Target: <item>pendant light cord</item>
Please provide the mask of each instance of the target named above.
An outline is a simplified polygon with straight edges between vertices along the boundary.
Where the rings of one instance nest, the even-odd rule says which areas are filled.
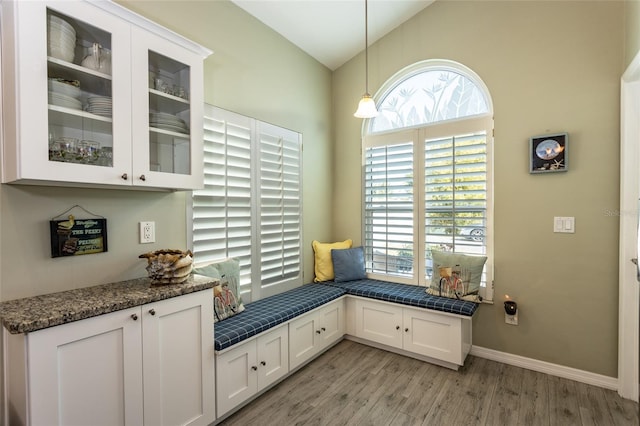
[[[365,72],[365,91],[366,95],[369,95],[368,88],[368,2],[369,1],[365,0]]]

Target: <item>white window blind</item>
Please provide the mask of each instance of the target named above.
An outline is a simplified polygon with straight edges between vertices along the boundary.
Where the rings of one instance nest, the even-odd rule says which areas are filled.
[[[231,257],[240,259],[240,293],[245,301],[255,300],[300,284],[302,280],[301,181],[301,134],[205,104],[204,131],[204,189],[193,192],[191,203],[191,222],[190,230],[196,265]]]
[[[412,277],[414,265],[413,259],[414,251],[414,192],[413,188],[414,148],[413,142],[368,147],[365,152],[364,224],[365,230],[365,254],[367,271],[372,273],[408,277]]]
[[[425,169],[425,238],[427,247],[425,254],[427,268],[425,277],[431,280],[431,250],[434,249],[467,254],[483,255],[487,253],[485,240],[487,219],[487,143],[486,130],[473,134],[454,136],[425,140],[425,155],[424,159]]]
[[[301,276],[301,244],[302,240],[301,217],[301,160],[300,135],[295,132],[265,123],[258,123],[260,162],[259,190],[260,208],[260,252],[262,258],[260,272],[262,286],[267,286]]]

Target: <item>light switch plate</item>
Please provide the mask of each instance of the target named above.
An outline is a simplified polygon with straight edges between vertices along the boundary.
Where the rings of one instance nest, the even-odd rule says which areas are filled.
[[[575,217],[554,217],[554,233],[575,233]]]

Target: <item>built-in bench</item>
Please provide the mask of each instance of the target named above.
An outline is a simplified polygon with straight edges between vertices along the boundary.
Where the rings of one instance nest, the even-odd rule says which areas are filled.
[[[366,279],[341,283],[306,284],[298,288],[247,304],[244,311],[215,324],[216,376],[216,409],[219,422],[345,337],[360,342],[455,369],[462,365],[471,348],[471,317],[477,308],[476,303],[429,295],[423,287]]]
[[[220,351],[325,304],[346,294],[379,300],[453,314],[472,316],[477,308],[477,304],[472,302],[441,297],[427,294],[424,287],[402,284],[370,279],[365,279],[339,283],[309,284],[263,299],[247,304],[243,312],[216,324],[215,329],[215,351]]]
[[[364,279],[337,283],[331,282],[330,285],[345,290],[346,294],[380,300],[405,305],[418,307],[443,312],[468,316],[472,316],[479,305],[469,301],[460,300],[426,294],[425,287],[417,286],[370,279]]]
[[[285,292],[247,304],[244,311],[234,316],[219,322],[215,326],[215,350],[220,351],[258,334],[310,311],[344,295],[346,290],[320,284],[308,284]]]

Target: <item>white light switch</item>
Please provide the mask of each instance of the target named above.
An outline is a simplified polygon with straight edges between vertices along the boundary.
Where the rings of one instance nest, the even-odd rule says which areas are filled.
[[[575,217],[554,217],[554,233],[575,233]]]

